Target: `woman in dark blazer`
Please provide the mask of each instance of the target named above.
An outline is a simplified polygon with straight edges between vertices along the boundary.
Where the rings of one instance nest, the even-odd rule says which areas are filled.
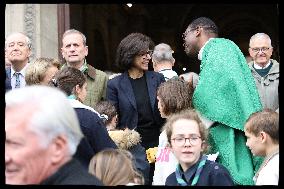
[[[162,74],[152,71],[148,71],[148,64],[150,63],[152,52],[154,45],[153,41],[146,35],[139,33],[131,33],[122,40],[117,48],[116,57],[116,63],[123,73],[108,81],[107,88],[107,100],[112,101],[118,110],[119,120],[117,128],[121,129],[125,128],[134,129],[141,135],[142,140],[141,144],[146,149],[157,146],[158,144],[158,138],[160,133],[160,129],[164,122],[164,120],[160,115],[157,105],[156,92],[159,85],[165,81]]]

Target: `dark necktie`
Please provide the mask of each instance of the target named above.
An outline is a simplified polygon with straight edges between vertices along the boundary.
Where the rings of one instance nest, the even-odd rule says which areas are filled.
[[[15,88],[20,88],[20,74],[22,73],[16,72],[15,73],[16,79]]]

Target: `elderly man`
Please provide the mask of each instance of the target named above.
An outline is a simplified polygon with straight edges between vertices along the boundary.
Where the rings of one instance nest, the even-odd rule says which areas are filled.
[[[86,44],[86,38],[84,34],[74,29],[66,30],[63,35],[62,42],[63,45],[61,49],[63,58],[65,59],[67,65],[78,69],[82,71],[86,75],[87,79],[87,96],[84,102],[84,104],[92,107],[93,108],[99,100],[104,100],[106,96],[106,87],[108,79],[107,74],[100,70],[96,69],[87,63],[85,58],[88,54],[88,47]]]
[[[160,43],[154,47],[154,50],[152,55],[152,59],[154,71],[163,74],[166,81],[174,77],[178,78],[178,74],[171,68],[174,66],[175,60],[172,55],[174,52],[169,45],[164,43]]]
[[[31,56],[31,42],[29,38],[24,34],[20,32],[10,34],[6,39],[5,44],[5,59],[7,59],[7,61],[11,63],[11,66],[7,67],[6,68],[6,79],[5,86],[7,92],[10,89],[20,88],[25,86],[25,71],[29,61],[29,57]]]
[[[219,153],[217,161],[225,166],[229,171],[235,184],[242,185],[253,185],[253,180],[254,172],[262,162],[262,159],[254,159],[245,144],[246,140],[244,133],[244,124],[247,118],[253,113],[262,109],[261,103],[259,98],[257,89],[253,78],[244,56],[236,44],[229,40],[222,38],[218,38],[218,29],[214,22],[210,19],[205,17],[200,17],[190,23],[184,34],[184,41],[185,51],[187,55],[192,55],[201,60],[199,80],[194,92],[192,100],[194,108],[200,113],[206,126],[209,127],[209,144],[211,147],[211,153]]]
[[[62,184],[71,185],[75,184],[96,185],[103,185],[96,177],[89,174],[81,165],[78,161],[71,157],[75,153],[78,144],[82,137],[82,135],[77,117],[66,96],[58,90],[45,86],[28,86],[23,88],[7,92],[5,96],[6,103],[5,118],[5,131],[6,135],[5,144],[5,174],[6,184],[21,185],[39,184],[56,185]]]
[[[278,111],[279,109],[279,99],[278,95],[279,77],[279,64],[277,61],[270,58],[272,56],[273,48],[271,44],[271,39],[267,34],[263,33],[257,33],[251,37],[249,44],[249,53],[253,60],[248,63],[255,81],[261,100],[263,107]]]

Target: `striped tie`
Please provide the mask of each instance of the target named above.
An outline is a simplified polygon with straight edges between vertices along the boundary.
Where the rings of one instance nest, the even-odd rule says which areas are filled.
[[[16,72],[15,73],[16,79],[15,88],[20,88],[20,74],[22,73]]]

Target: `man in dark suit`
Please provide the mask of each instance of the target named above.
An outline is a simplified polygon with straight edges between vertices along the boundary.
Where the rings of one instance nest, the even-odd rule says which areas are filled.
[[[6,39],[5,44],[5,57],[11,64],[11,66],[6,67],[6,76],[5,87],[6,91],[10,90],[11,89],[20,88],[25,86],[25,70],[27,66],[29,61],[29,57],[31,56],[31,42],[29,38],[24,34],[20,32],[10,34]]]

